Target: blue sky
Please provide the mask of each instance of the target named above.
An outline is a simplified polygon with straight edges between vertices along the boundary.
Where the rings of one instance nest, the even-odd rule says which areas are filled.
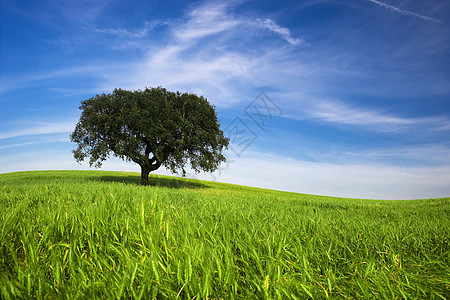
[[[133,89],[161,86],[173,91],[192,92],[202,95],[215,105],[222,127],[233,142],[227,154],[229,161],[213,174],[187,174],[191,177],[283,190],[335,196],[390,199],[406,199],[450,196],[450,2],[445,0],[417,1],[338,0],[272,1],[105,1],[95,0],[29,1],[1,0],[0,172],[54,169],[89,169],[88,163],[77,165],[70,152],[76,147],[68,139],[80,115],[78,107],[81,101],[100,93],[110,93],[114,88]],[[104,164],[104,170],[139,171],[139,166],[113,159]],[[161,168],[157,174],[170,174]]]

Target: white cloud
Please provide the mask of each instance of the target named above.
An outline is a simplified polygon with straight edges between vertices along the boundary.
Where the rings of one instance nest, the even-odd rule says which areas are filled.
[[[351,161],[357,161],[361,163],[368,162],[375,162],[402,166],[408,165],[409,166],[438,166],[447,165],[450,161],[450,144],[430,144],[407,146],[376,148],[368,150],[356,150],[332,151],[328,154],[327,158],[333,157],[335,161],[342,161],[346,162]]]
[[[150,47],[144,60],[119,66],[117,71],[103,72],[99,76],[103,78],[105,83],[99,90],[109,91],[118,86],[128,89],[136,89],[148,86],[163,86],[173,90],[188,91],[200,94],[211,100],[215,105],[225,107],[236,104],[256,95],[244,94],[249,90],[253,90],[255,86],[273,85],[295,72],[298,77],[309,71],[288,70],[293,67],[289,49],[268,43],[262,47],[254,42],[254,38],[260,38],[260,33],[261,26],[279,35],[290,43],[297,45],[302,41],[292,37],[289,30],[276,24],[273,20],[260,21],[257,25],[254,18],[235,15],[231,12],[234,4],[229,2],[217,2],[204,4],[194,8],[183,17],[168,24],[167,39]],[[269,71],[274,77],[267,77]]]
[[[413,12],[407,10],[403,10],[399,8],[385,3],[380,1],[374,0],[365,0],[374,3],[381,7],[383,7],[398,13],[406,15],[410,15],[416,17],[426,20],[439,23],[443,23],[442,21],[429,17]]]
[[[450,121],[447,116],[421,117],[403,117],[397,116],[378,110],[354,106],[340,101],[329,99],[324,100],[315,98],[306,100],[299,99],[298,102],[300,104],[295,111],[288,112],[286,116],[297,119],[313,119],[322,122],[338,125],[352,125],[374,131],[385,132],[404,132],[413,128],[424,128],[428,131],[445,131],[450,130]]]
[[[48,134],[63,133],[67,133],[72,132],[75,128],[76,121],[68,121],[66,122],[52,123],[42,122],[36,123],[23,128],[7,132],[0,132],[0,139],[14,138],[23,136],[38,135]]]
[[[389,116],[372,110],[354,107],[344,103],[330,100],[323,101],[317,101],[311,108],[306,110],[313,118],[317,118],[324,121],[342,124],[363,125],[385,124],[400,125],[404,125],[410,123],[410,121],[400,118]]]
[[[164,22],[156,21],[152,22],[146,21],[143,27],[138,29],[132,30],[131,30],[124,28],[114,28],[100,29],[96,29],[97,32],[117,36],[121,38],[137,38],[139,39],[144,37],[152,30],[156,27],[162,25],[167,25],[168,23],[169,22]]]
[[[228,49],[222,46],[226,44],[232,45],[238,34],[252,34],[254,28],[250,26],[248,20],[237,18],[228,12],[229,4],[222,4],[215,5],[209,4],[198,7],[187,14],[187,18],[170,25],[169,36],[167,43],[151,48],[143,61],[121,66],[123,70],[116,72],[101,73],[105,83],[101,90],[110,90],[118,86],[129,89],[135,89],[147,86],[163,86],[173,90],[188,91],[200,94],[212,100],[215,105],[226,106],[243,100],[235,96],[242,92],[242,86],[248,86],[254,73],[254,68],[259,56],[249,52],[238,50]]]
[[[114,68],[109,66],[101,65],[96,65],[92,65],[76,66],[63,69],[59,69],[39,72],[31,73],[17,77],[11,77],[3,76],[0,84],[0,92],[2,96],[7,93],[13,91],[30,87],[37,86],[41,84],[50,80],[65,78],[73,78],[79,76],[84,76],[94,74],[98,74],[101,79],[101,74],[112,72]],[[9,101],[6,99],[1,99],[4,101]],[[88,89],[92,91],[92,88]]]
[[[295,46],[299,45],[304,42],[301,40],[303,39],[293,38],[289,29],[281,26],[277,24],[277,23],[270,19],[266,19],[263,21],[260,19],[258,19],[259,26],[264,29],[267,29],[274,32],[278,34],[290,44]]]
[[[47,17],[58,15],[62,15],[66,18],[75,23],[85,25],[89,25],[93,23],[103,14],[105,9],[113,0],[82,0],[78,1],[66,0],[60,1],[45,1],[47,6],[47,10],[52,11],[52,14],[46,14]]]
[[[211,3],[200,6],[192,11],[188,14],[188,21],[178,27],[174,28],[173,34],[176,39],[180,41],[192,42],[194,40],[198,40],[202,38],[229,30],[243,23],[242,21],[233,17],[226,12],[228,11],[230,4],[226,3]]]

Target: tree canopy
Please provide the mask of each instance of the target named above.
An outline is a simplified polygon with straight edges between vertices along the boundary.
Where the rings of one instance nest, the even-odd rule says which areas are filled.
[[[171,92],[161,87],[142,90],[130,91],[119,89],[115,89],[112,94],[101,94],[81,102],[82,113],[74,131],[70,136],[72,141],[78,144],[77,149],[73,151],[75,159],[80,162],[89,157],[90,166],[100,167],[104,161],[113,155],[127,161],[132,161],[141,166],[141,184],[148,185],[148,174],[162,166],[174,173],[181,171],[184,175],[188,164],[196,172],[204,171],[209,172],[215,171],[221,163],[227,161],[222,151],[228,147],[229,139],[224,137],[224,133],[220,128],[215,109],[204,97],[189,93]]]

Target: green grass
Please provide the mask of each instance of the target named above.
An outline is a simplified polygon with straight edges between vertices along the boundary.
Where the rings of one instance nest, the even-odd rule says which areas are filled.
[[[84,171],[50,171],[0,174],[0,299],[28,298],[51,299],[133,298],[138,299],[303,299],[307,298],[440,299],[450,298],[450,198],[422,200],[384,201],[348,199],[289,193],[216,183],[151,175],[149,187],[138,186],[139,174],[114,172]]]

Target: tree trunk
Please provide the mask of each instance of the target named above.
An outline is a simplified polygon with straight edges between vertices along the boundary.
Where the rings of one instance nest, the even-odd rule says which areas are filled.
[[[149,184],[148,179],[150,171],[150,169],[146,168],[145,168],[141,166],[141,185],[147,186]]]

